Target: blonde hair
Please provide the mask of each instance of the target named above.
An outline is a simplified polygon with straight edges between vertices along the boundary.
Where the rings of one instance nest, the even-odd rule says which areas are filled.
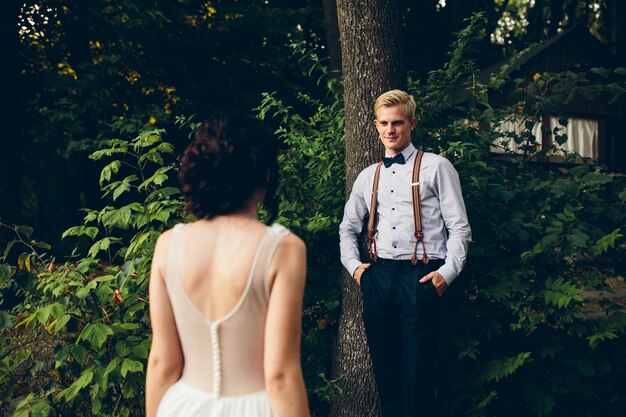
[[[416,105],[415,101],[413,96],[404,91],[398,89],[394,89],[386,92],[382,94],[375,100],[374,105],[374,111],[377,118],[377,111],[382,107],[389,107],[397,105],[404,105],[406,110],[407,114],[411,119],[415,117]]]

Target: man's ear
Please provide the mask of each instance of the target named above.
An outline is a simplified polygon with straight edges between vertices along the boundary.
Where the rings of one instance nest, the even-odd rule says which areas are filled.
[[[411,130],[413,130],[416,126],[417,122],[417,118],[414,117],[411,121]]]

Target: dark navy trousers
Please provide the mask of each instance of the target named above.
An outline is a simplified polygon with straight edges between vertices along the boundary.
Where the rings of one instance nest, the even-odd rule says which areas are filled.
[[[362,274],[361,287],[363,298],[363,319],[380,399],[382,413],[384,417],[433,417],[435,389],[434,365],[435,359],[440,300],[431,281],[421,284],[418,279],[437,269],[445,262],[441,260],[432,260],[427,264],[419,262],[415,266],[409,261],[404,261],[380,259]]]

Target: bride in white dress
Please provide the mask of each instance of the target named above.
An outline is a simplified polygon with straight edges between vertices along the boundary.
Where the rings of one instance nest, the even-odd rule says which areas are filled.
[[[302,240],[278,224],[269,227],[257,221],[259,202],[273,213],[277,170],[277,148],[271,133],[263,124],[250,117],[210,125],[205,123],[197,132],[195,141],[188,147],[182,160],[181,178],[187,209],[199,219],[187,225],[178,225],[162,234],[156,244],[150,280],[150,314],[153,335],[146,380],[146,416],[151,417],[308,417],[309,411],[300,363],[301,317],[306,265],[306,249]]]

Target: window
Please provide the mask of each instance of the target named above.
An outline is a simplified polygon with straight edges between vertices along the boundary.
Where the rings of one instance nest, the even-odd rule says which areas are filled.
[[[541,123],[534,122],[514,116],[502,122],[496,129],[501,132],[503,136],[495,140],[491,147],[491,152],[500,153],[511,152],[521,154],[525,152],[533,153],[541,149],[542,139]],[[533,148],[524,148],[529,146]]]
[[[541,122],[535,122],[513,116],[502,123],[498,129],[502,133],[502,137],[496,139],[491,147],[491,152],[496,153],[514,152],[520,154],[527,152],[532,153],[553,145],[557,149],[549,156],[553,155],[562,157],[567,154],[576,153],[583,157],[598,160],[599,156],[598,146],[599,130],[598,120],[581,118],[560,118],[552,116],[543,117]],[[546,126],[542,127],[545,122]]]
[[[567,141],[558,147],[561,149],[555,153],[561,155],[574,152],[579,154],[583,157],[598,160],[599,155],[598,148],[598,120],[577,118],[569,118],[565,127],[559,123],[559,118],[553,117],[549,117],[549,123],[551,127],[551,131],[558,129],[556,134],[559,135],[567,134]]]

